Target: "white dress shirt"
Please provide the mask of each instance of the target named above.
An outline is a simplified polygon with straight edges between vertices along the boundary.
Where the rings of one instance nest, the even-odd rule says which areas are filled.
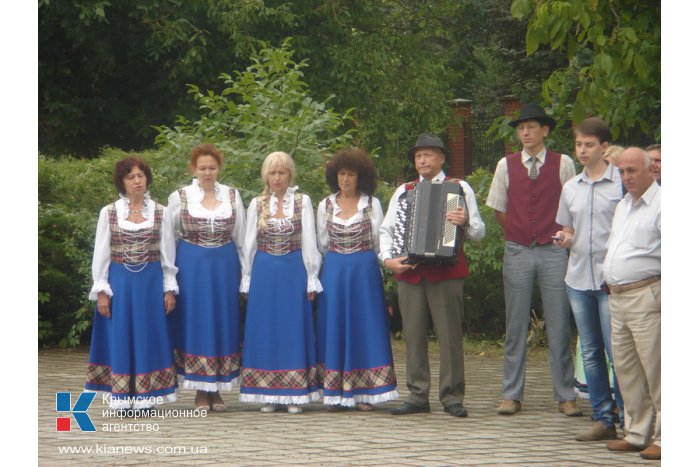
[[[302,194],[302,205],[301,222],[302,226],[301,239],[302,258],[307,272],[307,293],[314,292],[321,293],[323,289],[318,277],[322,260],[322,256],[317,249],[316,233],[313,207],[310,199],[307,194]],[[249,293],[251,274],[254,257],[257,251],[258,218],[257,197],[251,201],[247,211],[247,224],[243,246],[242,265],[242,278],[240,288],[240,293]],[[291,221],[294,211],[294,194],[299,187],[295,186],[287,189],[282,208],[286,219]],[[270,200],[270,210],[271,216],[275,216],[279,208],[276,195],[271,195]]]
[[[397,206],[399,198],[405,191],[405,184],[402,184],[393,194],[385,217],[381,224],[379,231],[380,241],[380,249],[379,258],[382,263],[387,259],[393,258],[391,251],[393,243],[393,236]],[[465,194],[469,225],[466,231],[466,237],[472,240],[479,240],[483,238],[485,234],[485,225],[480,216],[474,192],[465,180],[458,180]],[[440,171],[431,181],[443,182],[445,179],[444,171]],[[419,181],[425,180],[421,175]]]
[[[574,232],[565,281],[567,285],[578,290],[598,290],[603,282],[603,263],[607,250],[606,246],[612,225],[612,221],[616,206],[623,197],[621,179],[617,168],[610,163],[603,176],[597,180],[590,179],[585,169],[582,173],[565,183],[562,190],[556,222],[565,227],[573,228]]]
[[[607,245],[608,249],[603,268],[605,281],[610,285],[621,285],[647,279],[661,274],[661,187],[654,181],[635,204],[631,193],[627,193],[623,200],[618,204],[613,220],[612,231]]]

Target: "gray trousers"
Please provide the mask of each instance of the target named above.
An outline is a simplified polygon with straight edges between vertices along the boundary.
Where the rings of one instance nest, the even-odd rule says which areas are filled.
[[[427,334],[431,319],[438,339],[440,354],[439,389],[439,398],[444,407],[455,403],[463,404],[465,389],[463,339],[462,332],[462,320],[464,308],[463,297],[463,279],[452,279],[430,283],[424,280],[415,285],[402,281],[398,281],[398,296],[403,325],[403,334],[406,347],[406,379],[410,394],[407,401],[416,405],[425,406],[429,403],[430,377],[427,343]]]
[[[520,401],[524,399],[526,347],[534,283],[537,278],[543,303],[549,350],[549,363],[553,387],[554,399],[560,402],[570,400],[575,400],[573,368],[570,346],[570,308],[564,282],[567,264],[566,250],[550,245],[530,247],[506,240],[503,267],[504,290],[506,309],[506,334],[504,354],[504,367],[503,398]]]

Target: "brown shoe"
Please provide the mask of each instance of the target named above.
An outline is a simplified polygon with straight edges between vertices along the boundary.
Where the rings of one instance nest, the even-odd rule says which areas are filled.
[[[497,413],[501,415],[512,415],[520,411],[521,411],[521,402],[516,400],[504,399],[497,409]]]
[[[620,439],[622,440],[612,441],[607,444],[607,449],[611,451],[620,452],[635,452],[642,451],[642,447],[635,446],[624,439]]]
[[[617,439],[617,434],[615,426],[612,426],[612,428],[607,428],[601,421],[596,421],[587,431],[576,436],[575,439],[578,441],[592,441],[609,440],[613,440]]]
[[[569,417],[582,416],[583,413],[575,400],[568,400],[570,401],[559,402],[559,411]]]
[[[648,460],[661,460],[661,446],[656,444],[652,444],[649,446],[640,453],[641,458]]]
[[[359,411],[364,412],[374,411],[374,407],[372,404],[368,403],[357,403],[355,408]]]

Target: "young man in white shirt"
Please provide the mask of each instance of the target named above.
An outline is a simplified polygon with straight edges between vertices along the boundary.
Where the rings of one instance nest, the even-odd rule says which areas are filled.
[[[622,183],[617,168],[605,161],[604,155],[612,137],[609,127],[599,118],[586,118],[575,128],[575,144],[577,157],[584,170],[563,186],[556,221],[564,227],[556,233],[555,246],[570,249],[567,273],[565,279],[567,292],[579,334],[584,372],[593,413],[594,423],[589,430],[576,436],[577,441],[594,441],[617,438],[617,434],[614,422],[614,405],[606,358],[606,353],[612,363],[611,322],[607,294],[603,289],[603,264],[615,209],[622,197]],[[616,390],[619,413],[623,413],[621,398]]]

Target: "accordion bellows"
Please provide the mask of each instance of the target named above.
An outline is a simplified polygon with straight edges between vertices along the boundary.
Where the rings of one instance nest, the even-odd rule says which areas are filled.
[[[407,263],[411,264],[422,263],[439,263],[456,264],[458,251],[462,244],[463,230],[446,220],[446,214],[460,207],[466,208],[463,191],[459,183],[447,181],[442,183],[425,180],[417,183],[415,189],[407,191],[404,197],[399,200],[394,231],[394,238],[392,252],[394,257],[407,256]]]

